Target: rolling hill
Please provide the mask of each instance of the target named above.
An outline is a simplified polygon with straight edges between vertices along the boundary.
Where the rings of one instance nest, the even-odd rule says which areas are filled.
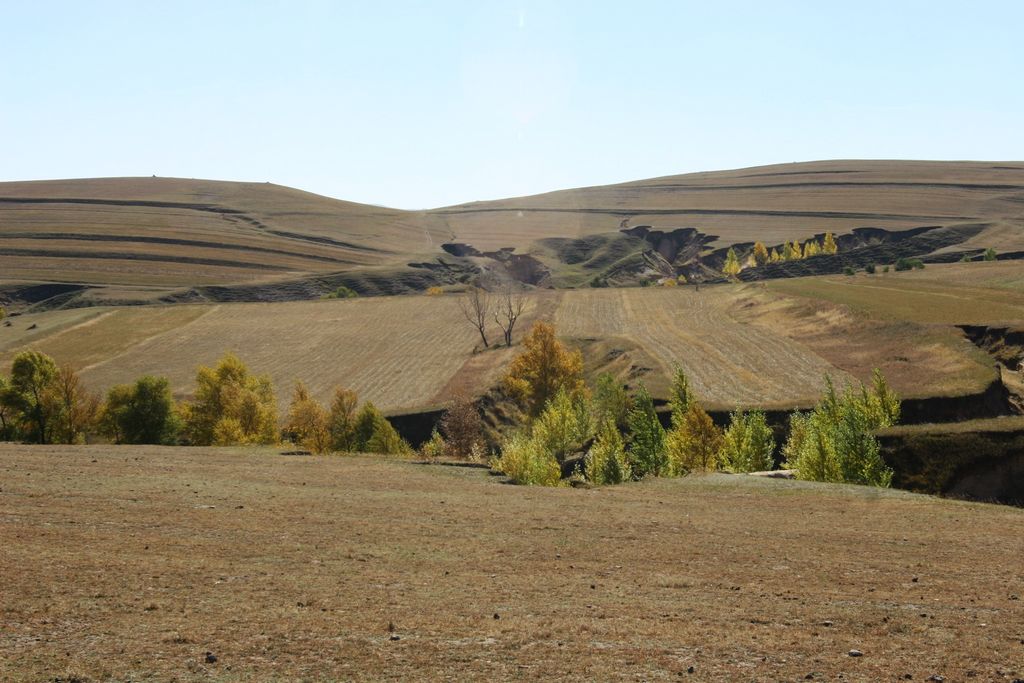
[[[978,256],[992,246],[1005,258],[1024,256],[1024,162],[826,161],[682,175],[412,212],[346,202],[272,184],[160,178],[120,178],[0,183],[0,295],[9,301],[31,303],[52,299],[51,306],[162,301],[253,301],[310,299],[344,284],[364,294],[394,294],[462,283],[489,271],[534,285],[572,287],[593,283],[621,284],[682,273],[695,280],[716,279],[727,246],[736,245],[742,254],[757,239],[771,246],[833,231],[839,239],[841,255],[744,272],[745,279],[840,272],[844,263],[886,262],[902,255],[941,261]]]

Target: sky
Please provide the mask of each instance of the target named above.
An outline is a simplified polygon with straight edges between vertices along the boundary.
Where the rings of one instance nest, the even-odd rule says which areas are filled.
[[[0,180],[150,175],[274,182],[342,199],[413,209],[689,172],[834,158],[1024,160],[1024,50],[1020,47],[1024,2],[719,2],[569,1],[364,2],[223,0],[156,2],[65,2],[0,0]]]

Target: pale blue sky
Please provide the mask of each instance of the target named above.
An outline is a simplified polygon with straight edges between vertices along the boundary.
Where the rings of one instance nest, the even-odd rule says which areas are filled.
[[[275,182],[341,198],[409,209],[686,172],[828,158],[1024,159],[1024,50],[1020,42],[1024,2],[496,2],[337,2],[321,1],[64,2],[0,0],[0,180],[135,175],[158,175]]]

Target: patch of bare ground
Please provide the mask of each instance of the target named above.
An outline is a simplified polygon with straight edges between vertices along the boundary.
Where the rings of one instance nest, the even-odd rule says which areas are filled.
[[[924,680],[935,674],[950,680],[1011,680],[1024,674],[1024,586],[1018,566],[1024,551],[1024,512],[1012,508],[955,502],[897,492],[722,475],[647,482],[603,489],[536,489],[508,486],[481,470],[430,466],[366,457],[283,457],[270,450],[85,447],[0,447],[0,574],[2,578],[0,678],[11,681],[78,680],[804,680]]]

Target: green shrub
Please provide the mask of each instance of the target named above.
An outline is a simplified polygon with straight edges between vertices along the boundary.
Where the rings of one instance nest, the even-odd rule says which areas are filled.
[[[398,434],[394,428],[372,402],[367,401],[359,411],[355,418],[353,442],[353,450],[361,452],[381,454],[405,454],[410,452],[411,448]]]
[[[601,424],[596,440],[586,456],[586,475],[588,480],[595,484],[602,485],[621,483],[632,479],[632,472],[625,452],[623,440],[617,427],[612,421],[606,419]]]
[[[854,268],[851,266],[845,266],[843,269],[843,273],[848,276],[852,276],[856,273],[855,272]]]
[[[119,385],[109,389],[101,421],[101,431],[116,443],[135,444],[157,444],[170,445],[176,442],[182,425],[171,393],[168,379],[163,377],[143,376],[132,385]]]
[[[653,401],[645,386],[641,384],[627,419],[630,434],[629,457],[633,477],[639,479],[649,475],[658,476],[669,474],[669,463],[665,448],[665,433],[654,408]]]
[[[868,264],[864,269],[867,274],[876,274],[876,268],[875,264]]]
[[[747,413],[740,411],[733,412],[730,417],[730,423],[723,436],[723,443],[719,459],[727,469],[733,472],[751,472],[772,470],[775,445],[774,437],[763,412],[755,410]]]
[[[894,265],[896,271],[905,271],[913,269],[923,269],[925,266],[924,262],[918,258],[899,258]]]
[[[840,396],[830,379],[826,377],[826,392],[822,399],[809,415],[793,414],[790,423],[790,436],[784,448],[786,467],[797,470],[798,479],[871,485],[889,487],[893,472],[884,464],[874,432],[881,428],[891,426],[899,420],[899,400],[889,388],[883,376],[876,369],[872,388],[849,388]]]
[[[990,247],[985,250],[983,257],[983,261],[993,261],[997,260],[997,253],[995,249]]]
[[[527,485],[556,486],[560,484],[561,470],[558,462],[538,441],[522,431],[510,434],[501,444],[501,457],[494,462],[494,467],[519,484]]]
[[[574,453],[580,451],[593,434],[593,426],[589,402],[577,393],[575,397],[563,389],[559,391],[532,425],[532,437],[541,449],[552,456],[559,464],[564,463],[567,458]]]
[[[610,419],[619,429],[625,429],[627,425],[627,418],[631,402],[624,386],[608,373],[602,373],[597,379],[592,401],[594,420],[598,425]]]
[[[356,291],[346,286],[342,285],[334,290],[321,296],[321,299],[335,299],[356,298],[359,296]]]

